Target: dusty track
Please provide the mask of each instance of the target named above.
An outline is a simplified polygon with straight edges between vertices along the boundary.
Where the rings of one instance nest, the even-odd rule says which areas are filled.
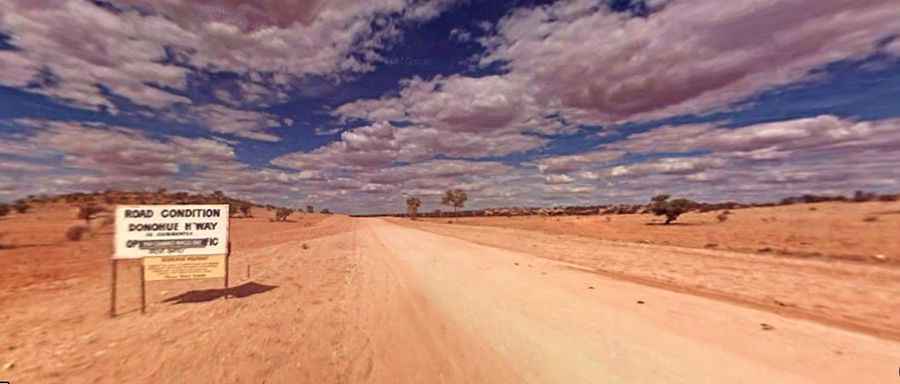
[[[808,319],[851,330],[900,341],[900,330],[896,326],[900,320],[900,269],[896,265],[880,263],[863,263],[839,259],[828,260],[779,256],[612,241],[519,229],[401,220],[393,220],[394,223],[482,244],[574,264],[588,271],[614,278],[735,303],[790,316]]]
[[[15,367],[0,374],[13,382],[168,382],[371,383],[668,382],[780,382],[883,382],[896,379],[900,344],[768,312],[603,277],[570,264],[396,225],[382,220],[357,220],[335,217],[306,226],[286,224],[255,236],[241,235],[233,265],[234,298],[224,300],[214,282],[156,283],[150,286],[149,314],[136,314],[136,287],[123,282],[122,316],[109,320],[104,314],[107,299],[103,271],[64,283],[40,282],[16,295],[0,297],[6,312],[0,314],[0,334],[7,336],[9,349],[0,350],[0,362],[15,361]],[[246,265],[253,265],[250,279],[245,274]],[[233,230],[251,232],[248,224]],[[761,322],[775,327],[761,330]]]

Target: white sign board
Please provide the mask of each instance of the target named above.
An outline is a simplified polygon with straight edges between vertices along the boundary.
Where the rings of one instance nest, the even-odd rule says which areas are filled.
[[[138,259],[149,256],[225,255],[228,251],[229,205],[141,205],[139,206],[117,206],[115,216],[114,259]]]

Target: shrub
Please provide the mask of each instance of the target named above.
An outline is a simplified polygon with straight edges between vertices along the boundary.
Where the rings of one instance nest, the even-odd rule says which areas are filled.
[[[676,220],[681,215],[693,209],[696,205],[696,203],[690,200],[682,198],[671,200],[669,200],[670,195],[662,194],[652,198],[651,201],[650,210],[654,215],[667,217],[665,223],[667,225]]]
[[[289,216],[294,212],[293,210],[285,208],[278,208],[276,211],[275,217],[275,221],[286,221]]]
[[[77,218],[89,222],[100,214],[107,211],[104,207],[94,204],[90,203],[81,205],[78,209]]]
[[[718,215],[716,217],[719,222],[722,223],[728,220],[729,216],[731,213],[731,212],[727,210],[722,212]]]
[[[866,202],[876,200],[877,196],[875,193],[871,193],[859,190],[858,190],[854,192],[854,195],[852,199],[855,202]]]
[[[65,237],[71,241],[80,241],[89,231],[89,226],[82,224],[77,224],[68,228],[65,233]]]
[[[31,207],[23,200],[20,200],[16,201],[13,207],[19,214],[23,214],[27,212]]]
[[[322,209],[320,212],[320,213],[325,214],[331,214],[331,211],[330,210],[326,208],[327,209]]]
[[[245,217],[252,217],[251,212],[252,206],[248,204],[243,204],[239,207],[241,214]]]
[[[7,204],[0,204],[0,218],[9,214],[11,209],[10,208]]]
[[[306,208],[306,212],[312,214],[310,213],[315,213],[315,211],[314,206],[310,205],[307,205]]]

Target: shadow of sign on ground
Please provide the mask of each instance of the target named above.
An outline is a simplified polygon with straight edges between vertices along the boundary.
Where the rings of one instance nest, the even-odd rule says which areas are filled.
[[[233,298],[243,298],[258,294],[264,293],[279,287],[277,286],[260,284],[253,282],[249,282],[241,285],[225,289],[221,288],[217,289],[195,290],[191,291],[164,299],[163,302],[174,304],[198,303],[212,301],[227,296]]]

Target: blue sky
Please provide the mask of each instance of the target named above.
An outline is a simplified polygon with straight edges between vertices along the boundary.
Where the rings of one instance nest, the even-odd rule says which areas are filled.
[[[29,195],[112,189],[220,191],[261,202],[293,206],[313,205],[348,212],[402,211],[405,194],[421,197],[427,210],[438,208],[439,195],[449,187],[468,190],[472,207],[642,202],[658,192],[711,201],[763,201],[804,193],[849,193],[857,189],[892,192],[900,190],[896,166],[900,151],[900,9],[890,1],[628,0],[516,1],[396,0],[350,1],[168,1],[0,0],[0,201]]]

